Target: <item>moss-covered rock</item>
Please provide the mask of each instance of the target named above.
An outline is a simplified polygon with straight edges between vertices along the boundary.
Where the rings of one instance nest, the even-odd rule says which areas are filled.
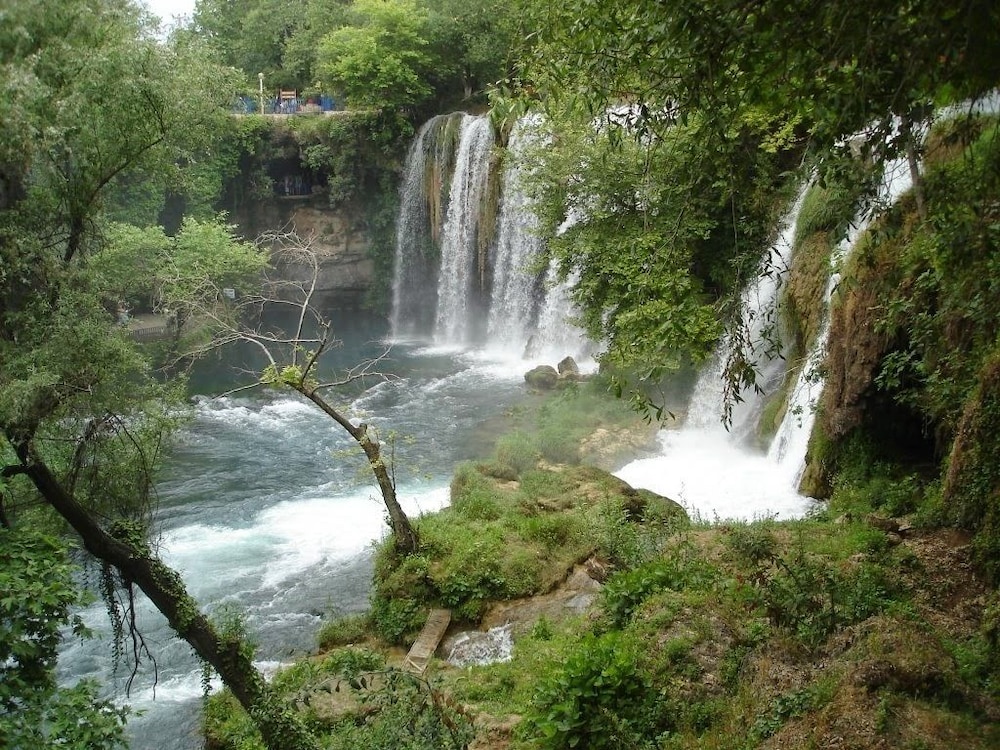
[[[807,236],[797,245],[785,292],[786,320],[793,332],[796,352],[801,353],[808,350],[819,331],[826,313],[825,295],[830,273],[829,263],[835,236],[829,231],[820,231]]]
[[[963,410],[949,458],[943,486],[943,497],[950,515],[961,526],[978,532],[975,542],[976,560],[993,581],[1000,580],[1000,448],[1000,350],[984,366],[976,389]]]
[[[524,377],[525,381],[530,387],[541,390],[550,390],[556,387],[559,381],[559,374],[555,367],[548,365],[539,365],[525,373]]]

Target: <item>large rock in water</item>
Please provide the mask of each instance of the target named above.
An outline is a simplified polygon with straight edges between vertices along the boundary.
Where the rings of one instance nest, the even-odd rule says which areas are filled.
[[[524,377],[527,384],[533,388],[544,390],[550,390],[555,388],[559,380],[559,373],[555,368],[549,365],[540,365],[525,373]]]
[[[557,368],[560,377],[564,379],[578,379],[580,375],[580,371],[577,363],[572,356],[567,356],[557,364]]]

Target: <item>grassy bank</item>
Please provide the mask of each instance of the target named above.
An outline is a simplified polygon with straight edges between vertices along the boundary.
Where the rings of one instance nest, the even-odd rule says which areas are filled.
[[[936,525],[937,489],[864,464],[862,451],[853,470],[843,470],[826,511],[798,521],[692,525],[671,503],[650,493],[636,492],[600,469],[545,459],[538,424],[554,424],[553,413],[574,404],[574,397],[561,397],[538,419],[528,414],[512,415],[518,430],[499,440],[492,458],[457,468],[449,509],[418,520],[421,553],[397,560],[387,544],[379,550],[371,612],[326,624],[321,634],[321,654],[280,672],[274,683],[331,748],[573,748],[990,748],[1000,744],[999,598],[974,572],[968,535]],[[459,669],[435,659],[422,679],[398,671],[406,648],[431,607],[450,607],[461,629],[512,612],[516,602],[497,615],[497,601],[543,602],[558,595],[571,571],[601,579],[586,607],[527,607],[514,628],[515,645],[511,662]],[[225,693],[209,700],[205,725],[214,748],[261,748],[249,722]],[[587,429],[622,430],[602,416]]]

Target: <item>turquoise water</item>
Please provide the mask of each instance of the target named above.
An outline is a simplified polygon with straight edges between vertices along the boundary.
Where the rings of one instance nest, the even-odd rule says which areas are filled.
[[[228,608],[241,613],[258,645],[258,665],[267,672],[312,650],[322,615],[356,612],[367,607],[371,573],[371,543],[385,534],[384,509],[359,451],[338,426],[297,395],[261,389],[212,399],[245,377],[232,369],[240,357],[206,363],[192,379],[192,420],[180,435],[158,484],[157,543],[166,562],[181,572],[191,592],[209,613]],[[414,343],[395,345],[380,367],[392,380],[370,380],[332,398],[350,414],[375,426],[384,441],[393,430],[399,497],[410,514],[431,511],[447,503],[447,486],[456,462],[488,452],[493,436],[485,428],[524,397],[523,374],[529,363],[494,359],[482,352],[441,349]],[[135,750],[192,750],[199,747],[198,713],[202,691],[200,666],[185,643],[173,637],[163,618],[146,601],[139,602],[139,624],[157,665],[145,664],[126,696],[127,663],[112,671],[109,637],[68,645],[59,662],[64,679],[90,675],[104,681],[115,700],[143,712],[129,721]],[[345,342],[331,366],[344,366],[383,352],[384,328],[346,319],[340,330]],[[98,603],[81,613],[89,625],[100,633],[108,630],[103,604]]]

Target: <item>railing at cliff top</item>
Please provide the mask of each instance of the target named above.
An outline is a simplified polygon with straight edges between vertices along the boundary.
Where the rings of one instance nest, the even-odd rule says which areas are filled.
[[[323,114],[327,115],[348,113],[350,110],[345,109],[332,97],[328,95],[321,95],[317,97],[309,97],[304,100],[300,97],[271,97],[263,101],[263,115]],[[234,103],[233,112],[238,115],[246,115],[261,114],[261,102],[259,98],[243,96]]]

